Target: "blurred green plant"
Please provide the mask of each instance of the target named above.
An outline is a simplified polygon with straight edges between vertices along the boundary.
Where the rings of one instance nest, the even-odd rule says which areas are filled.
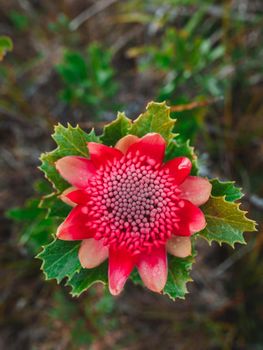
[[[82,346],[92,344],[93,341],[103,339],[106,333],[114,330],[117,326],[117,322],[116,318],[112,317],[115,303],[112,297],[105,291],[101,296],[99,292],[90,291],[87,297],[80,302],[77,302],[71,298],[69,298],[62,290],[57,290],[53,297],[53,305],[49,312],[49,315],[52,320],[57,320],[63,323],[63,325],[71,336],[71,343],[75,346]]]
[[[63,61],[57,66],[57,70],[64,83],[64,87],[61,93],[61,98],[67,103],[75,105],[85,105],[89,107],[96,116],[108,110],[116,110],[118,106],[115,102],[115,97],[118,90],[118,83],[114,80],[115,72],[112,66],[112,55],[110,51],[105,49],[100,45],[96,43],[92,43],[86,50],[85,55],[74,51],[67,51],[64,55]]]
[[[18,207],[10,209],[6,212],[6,216],[19,224],[21,231],[19,239],[19,243],[26,246],[32,255],[36,254],[39,250],[40,246],[47,244],[52,240],[49,233],[55,232],[56,227],[59,223],[59,218],[55,216],[48,216],[48,210],[41,207],[42,196],[50,192],[51,188],[49,184],[44,180],[36,182],[34,187],[35,187],[36,196],[28,199],[23,207]]]
[[[7,36],[0,36],[0,61],[2,61],[7,52],[14,50],[13,49],[13,43],[11,39]]]
[[[19,31],[24,31],[28,29],[29,27],[29,18],[25,15],[20,12],[14,10],[10,12],[9,17],[11,21],[15,28]]]
[[[49,30],[56,33],[60,33],[62,31],[66,29],[67,30],[69,29],[69,25],[70,21],[68,17],[63,13],[59,13],[61,14],[58,14],[56,21],[52,22],[51,21],[48,25]]]
[[[221,78],[222,64],[222,59],[225,50],[223,45],[213,45],[211,38],[206,38],[196,33],[195,29],[203,18],[198,12],[186,24],[182,29],[168,28],[165,31],[158,45],[150,45],[144,48],[145,53],[139,58],[139,67],[141,71],[150,70],[154,70],[154,74],[158,74],[161,80],[160,88],[157,93],[157,101],[167,100],[171,105],[186,104],[193,98],[197,101],[203,101],[212,97],[218,97],[223,95],[226,87],[227,81]],[[177,129],[180,134],[183,141],[188,139],[193,140],[200,127],[201,127],[207,110],[203,108],[176,113],[177,123]]]
[[[70,343],[75,346],[80,346],[92,344],[95,340],[102,339],[106,333],[116,329],[118,322],[114,314],[115,301],[105,288],[89,290],[85,297],[78,301],[70,297],[62,290],[55,289],[52,298],[52,304],[48,312],[49,322],[54,327],[52,321],[57,320],[70,335]],[[44,180],[40,180],[35,183],[35,187],[36,196],[28,199],[23,207],[12,208],[6,212],[6,216],[16,222],[20,228],[20,232],[19,243],[27,249],[30,255],[34,256],[38,252],[40,247],[49,243],[52,239],[51,233],[55,231],[61,220],[60,216],[66,213],[67,206],[61,206],[61,201],[57,200],[52,196],[46,196],[46,193],[50,193],[51,189],[50,185]],[[55,211],[51,211],[46,208],[52,203],[56,206]]]

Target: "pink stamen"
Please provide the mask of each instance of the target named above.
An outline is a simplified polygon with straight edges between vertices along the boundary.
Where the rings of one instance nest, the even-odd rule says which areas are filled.
[[[154,160],[141,154],[138,150],[135,155],[130,153],[119,160],[115,159],[98,169],[96,177],[91,180],[91,186],[86,191],[91,198],[87,204],[84,210],[89,216],[93,214],[93,221],[91,227],[96,230],[95,239],[103,239],[103,244],[111,246],[115,248],[126,248],[132,255],[136,255],[147,249],[149,253],[154,245],[158,247],[166,242],[171,236],[172,232],[178,229],[177,219],[177,212],[184,204],[179,198],[180,191],[171,178],[168,170],[162,170],[161,165]]]

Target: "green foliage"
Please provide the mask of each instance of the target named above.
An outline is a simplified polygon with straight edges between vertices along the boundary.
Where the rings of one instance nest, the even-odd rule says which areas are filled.
[[[11,209],[6,213],[7,217],[19,223],[20,229],[20,244],[27,244],[28,248],[34,253],[38,251],[40,246],[47,244],[51,238],[51,232],[56,229],[59,221],[54,218],[46,218],[47,210],[39,208],[40,199],[29,199],[22,208],[15,208]]]
[[[53,296],[53,305],[49,312],[49,315],[51,319],[51,326],[54,320],[58,320],[63,323],[63,329],[67,329],[74,346],[86,346],[94,341],[99,336],[104,336],[104,333],[111,331],[117,327],[118,323],[113,312],[115,303],[113,298],[106,291],[101,295],[90,292],[88,296],[82,302],[78,302],[67,296],[63,291],[59,290]]]
[[[45,275],[46,279],[56,279],[58,283],[62,281],[65,277],[71,278],[76,272],[80,271],[81,266],[78,257],[78,253],[80,242],[63,241],[56,239],[54,241],[47,245],[37,257],[43,260],[42,269]]]
[[[175,122],[176,121],[170,118],[170,109],[165,102],[160,103],[150,102],[146,108],[146,112],[142,114],[135,120],[130,129],[129,133],[141,137],[147,133],[155,132],[161,134],[166,141],[168,142],[173,139],[175,135],[172,132]]]
[[[13,49],[13,44],[12,39],[7,36],[0,36],[0,62],[3,59],[7,52],[12,51]]]
[[[52,136],[56,143],[58,147],[54,151],[42,154],[40,159],[42,163],[40,169],[44,172],[46,177],[53,185],[58,191],[62,191],[69,186],[65,180],[59,175],[55,167],[55,162],[59,159],[65,156],[70,155],[77,155],[87,157],[88,155],[87,142],[90,141],[99,142],[98,138],[93,131],[88,134],[79,128],[79,126],[73,127],[69,124],[65,127],[59,124],[55,127],[55,131]]]
[[[49,30],[53,32],[60,32],[66,29],[69,29],[69,25],[70,21],[68,17],[63,13],[60,13],[57,18],[56,21],[49,23],[48,26]]]
[[[111,146],[115,145],[118,140],[124,136],[128,134],[132,134],[141,137],[148,133],[152,133],[153,132],[161,134],[168,144],[176,135],[172,133],[175,124],[175,120],[170,118],[170,109],[165,102],[159,103],[154,102],[150,102],[146,107],[146,112],[142,113],[137,119],[132,122],[128,119],[124,113],[118,113],[117,119],[112,122],[104,127],[104,131],[101,137],[101,141],[106,144]]]
[[[72,296],[78,296],[81,294],[93,285],[97,283],[100,283],[107,284],[108,277],[108,273],[107,272],[108,268],[107,263],[104,263],[99,266],[95,268],[91,269],[86,269],[80,268],[82,269],[78,272],[76,269],[76,273],[67,281],[67,285],[71,287],[71,292]]]
[[[249,219],[244,215],[247,213],[239,209],[240,204],[226,201],[224,197],[210,197],[209,201],[201,208],[205,215],[207,223],[207,225],[204,230],[199,233],[200,236],[204,238],[210,243],[214,241],[218,242],[219,244],[226,243],[233,247],[235,243],[239,243],[246,244],[243,235],[243,231],[251,232],[256,230],[255,222]]]
[[[114,146],[117,142],[120,139],[128,134],[131,126],[131,121],[123,112],[121,113],[119,112],[116,119],[112,123],[108,124],[104,127],[103,134],[100,139],[101,139],[102,143],[103,143],[110,146]]]
[[[225,196],[225,200],[228,201],[233,202],[242,198],[244,196],[243,195],[240,188],[234,186],[234,182],[229,181],[227,182],[222,182],[217,179],[213,179],[209,181],[212,185],[212,196],[218,197],[223,196]]]
[[[29,20],[27,16],[17,11],[14,10],[10,12],[9,17],[16,29],[20,31],[24,31],[28,29],[29,27]]]
[[[166,161],[181,156],[189,157],[193,165],[191,174],[196,175],[198,171],[197,157],[189,143],[189,141],[185,142],[172,132],[176,129],[175,120],[170,118],[170,108],[164,103],[150,102],[146,108],[146,112],[141,114],[133,123],[124,113],[119,113],[116,120],[105,126],[103,133],[100,137],[96,136],[92,130],[88,135],[78,127],[73,128],[70,124],[66,127],[60,125],[56,126],[53,137],[58,147],[54,150],[41,156],[42,164],[40,168],[45,174],[46,178],[53,184],[57,191],[61,191],[70,186],[60,177],[55,168],[55,162],[62,157],[69,155],[77,155],[88,157],[87,141],[103,142],[108,145],[113,146],[119,139],[128,134],[133,134],[140,137],[153,131],[159,133],[167,140]],[[221,244],[223,242],[234,246],[235,242],[244,243],[243,231],[255,231],[255,225],[253,221],[246,218],[245,214],[234,201],[241,198],[240,189],[234,187],[232,182],[219,182],[216,178],[211,181],[213,187],[212,191],[213,197],[202,207],[207,223],[206,228],[198,234],[210,242],[214,240]],[[55,238],[52,242],[45,246],[38,256],[42,261],[42,266],[46,279],[56,279],[58,283],[66,278],[66,285],[71,287],[72,296],[78,296],[98,282],[107,284],[107,262],[93,269],[82,269],[78,257],[80,242],[63,241]],[[11,211],[9,215],[18,220],[31,220],[37,218],[39,224],[39,218],[43,219],[44,228],[50,235],[56,231],[50,223],[59,223],[68,215],[70,208],[60,201],[56,192],[42,197],[41,203],[37,202],[25,209]],[[169,265],[168,280],[163,292],[172,299],[183,298],[187,292],[186,283],[191,280],[190,272],[195,257],[191,256],[185,259],[169,257]],[[134,283],[142,284],[138,274],[135,270],[131,276]],[[50,192],[45,183],[38,187],[41,193]]]
[[[71,104],[85,105],[89,107],[95,115],[112,108],[116,110],[117,104],[114,108],[114,100],[118,87],[114,79],[115,72],[111,63],[112,59],[112,55],[110,51],[105,49],[96,43],[94,43],[89,46],[84,54],[72,51],[67,51],[64,55],[63,61],[57,66],[57,70],[64,83],[64,88],[61,92],[61,96],[64,101]]]
[[[41,199],[37,198],[32,198],[27,200],[23,207],[17,208],[13,208],[7,211],[6,214],[7,217],[15,221],[19,224],[20,232],[20,243],[27,246],[29,250],[33,255],[37,253],[40,247],[47,244],[52,240],[51,233],[55,231],[60,221],[57,217],[49,217],[47,208],[40,208]],[[36,183],[36,191],[39,196],[50,191],[50,186],[44,181],[40,181]]]
[[[184,299],[187,292],[186,283],[192,281],[189,273],[192,267],[194,261],[194,257],[190,256],[186,258],[180,258],[169,256],[168,263],[168,275],[167,282],[164,289],[163,293],[168,295],[172,300],[179,298]]]

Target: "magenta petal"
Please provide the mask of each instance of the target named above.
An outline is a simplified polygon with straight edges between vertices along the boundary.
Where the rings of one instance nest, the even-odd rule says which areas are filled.
[[[164,156],[166,144],[165,141],[161,135],[157,133],[148,133],[137,141],[131,144],[129,148],[128,149],[127,154],[132,153],[130,154],[135,155],[137,151],[138,151],[140,155],[144,155],[154,160],[159,163],[162,163]]]
[[[205,203],[209,198],[211,194],[212,185],[210,183],[207,179],[195,176],[190,176],[186,178],[186,179],[179,187],[179,188],[182,192],[180,196],[182,197],[180,198],[186,199],[193,203],[194,205],[199,206]]]
[[[184,258],[190,255],[191,255],[191,251],[192,249],[191,245],[191,241],[190,237],[173,236],[172,238],[167,241],[166,246],[168,253],[169,253],[174,256],[182,258]]]
[[[188,228],[191,234],[198,232],[205,228],[206,224],[205,216],[201,210],[190,202],[186,200],[181,200],[180,203],[180,210],[178,213],[179,218],[180,217],[181,221],[179,222],[179,226],[182,226],[182,230],[185,230],[186,226]],[[180,231],[178,234],[181,235]]]
[[[179,157],[171,160],[164,164],[163,169],[169,169],[169,172],[170,176],[174,178],[176,184],[178,185],[182,183],[190,173],[192,165],[190,160],[188,158],[184,157]]]
[[[80,188],[87,188],[89,183],[89,179],[95,175],[96,175],[96,170],[94,166],[90,160],[86,158],[77,156],[67,156],[58,160],[55,164],[56,168],[62,177],[75,187]]]
[[[119,159],[123,157],[123,153],[119,150],[105,145],[93,142],[88,142],[87,145],[89,152],[91,161],[92,161],[94,165],[98,168],[109,161],[113,161],[115,159]]]
[[[165,246],[162,246],[158,248],[153,248],[151,254],[143,254],[138,258],[137,267],[141,278],[147,288],[155,292],[161,292],[165,286],[167,279],[168,270],[167,265],[167,255]]]
[[[127,251],[121,250],[117,250],[109,249],[109,266],[108,270],[109,288],[111,295],[118,295],[122,290],[128,278],[134,267],[135,263],[134,259]]]
[[[88,239],[86,239],[82,241],[80,249],[78,254],[80,262],[83,268],[93,268],[99,265],[105,260],[107,259],[108,255],[108,247],[104,247],[102,240],[96,240],[92,238]]]
[[[81,240],[93,237],[94,233],[92,230],[87,227],[87,223],[90,221],[88,213],[88,208],[83,206],[79,205],[72,209],[70,213],[63,223],[58,227],[56,235],[59,239],[64,240]]]

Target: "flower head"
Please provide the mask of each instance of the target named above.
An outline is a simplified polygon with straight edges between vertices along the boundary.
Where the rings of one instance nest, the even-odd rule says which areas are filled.
[[[185,157],[175,158],[163,164],[166,144],[164,140],[158,133],[150,133],[141,138],[132,135],[128,135],[118,141],[114,148],[89,141],[87,145],[91,159],[75,156],[67,156],[57,161],[56,167],[59,172],[73,187],[67,189],[60,198],[74,207],[69,215],[57,230],[57,238],[65,240],[82,240],[79,252],[79,257],[81,264],[84,268],[94,268],[109,257],[109,288],[112,294],[116,295],[120,293],[132,270],[136,267],[145,285],[153,291],[159,292],[164,288],[167,278],[167,252],[179,257],[184,257],[191,254],[191,242],[189,236],[203,229],[206,224],[203,213],[198,207],[209,199],[211,186],[208,180],[190,175],[191,163],[189,159]]]

